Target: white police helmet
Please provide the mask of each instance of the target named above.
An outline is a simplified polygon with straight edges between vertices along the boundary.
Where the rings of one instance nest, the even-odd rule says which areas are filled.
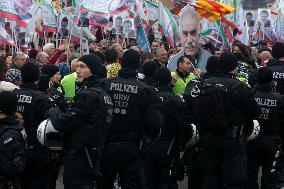
[[[255,140],[253,139],[257,138],[260,132],[260,125],[258,121],[257,120],[253,120],[253,127],[254,127],[252,132],[247,138],[248,141]]]
[[[40,124],[37,130],[37,136],[38,140],[42,145],[47,147],[50,150],[56,151],[58,150],[62,150],[62,145],[63,141],[62,138],[62,134],[55,130],[50,120],[48,119],[40,123]]]
[[[198,131],[196,125],[192,124],[190,126],[192,127],[193,133],[191,139],[186,143],[185,148],[189,147],[190,146],[194,146],[199,140],[200,136]]]

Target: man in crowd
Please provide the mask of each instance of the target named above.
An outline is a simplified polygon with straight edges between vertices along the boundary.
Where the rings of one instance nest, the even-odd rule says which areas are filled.
[[[179,26],[180,28],[180,37],[182,46],[182,50],[178,53],[176,55],[172,56],[168,63],[168,67],[170,71],[175,71],[177,67],[177,62],[180,57],[184,56],[188,56],[188,57],[193,64],[193,68],[196,75],[200,75],[201,73],[206,71],[205,67],[206,67],[207,60],[210,56],[210,54],[205,50],[200,48],[199,44],[200,34],[200,19],[199,15],[195,12],[194,8],[189,5],[184,8],[180,14]]]
[[[41,71],[42,66],[48,63],[49,55],[45,52],[42,51],[38,53],[36,57],[36,59],[39,63],[39,68]]]
[[[22,52],[17,52],[14,56],[14,62],[11,67],[7,71],[5,79],[10,82],[15,84],[16,85],[20,85],[21,83],[21,74],[20,70],[26,62],[26,55]]]
[[[173,92],[177,95],[182,95],[187,85],[191,80],[195,79],[195,77],[193,73],[191,73],[192,68],[192,64],[190,60],[187,56],[183,56],[179,58],[177,62],[177,67],[176,71],[171,73],[173,80],[172,78]]]
[[[61,84],[65,93],[64,95],[67,102],[68,103],[73,102],[73,99],[75,95],[76,91],[76,84],[77,76],[76,72],[78,64],[78,58],[76,58],[71,61],[71,73],[69,75],[65,76],[64,77],[61,81]]]
[[[166,50],[163,48],[159,48],[157,49],[156,50],[156,61],[162,66],[166,67],[167,65],[168,54]]]
[[[53,64],[57,63],[57,62],[59,58],[63,52],[65,50],[66,46],[65,44],[60,45],[58,48],[59,49],[56,49],[54,44],[52,43],[48,43],[43,46],[43,52],[46,52],[48,54],[49,58],[47,64]]]

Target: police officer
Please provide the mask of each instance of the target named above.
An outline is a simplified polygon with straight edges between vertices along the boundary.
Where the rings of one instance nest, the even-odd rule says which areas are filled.
[[[78,80],[78,82],[82,85],[74,99],[74,105],[65,113],[60,113],[58,109],[52,108],[48,113],[55,130],[64,133],[64,152],[65,156],[64,167],[64,176],[63,180],[65,189],[93,189],[95,186],[95,181],[98,176],[100,149],[105,143],[105,137],[109,128],[112,114],[112,103],[110,98],[100,86],[100,78],[97,76],[104,72],[106,76],[106,69],[102,65],[102,60],[97,55],[91,54],[82,56],[78,60],[78,66],[76,71]]]
[[[258,70],[257,77],[257,83],[254,98],[261,110],[261,112],[258,118],[261,128],[259,136],[255,139],[248,142],[248,188],[253,189],[258,189],[258,175],[259,167],[262,166],[262,172],[261,187],[267,189],[271,188],[275,188],[275,172],[272,172],[273,166],[273,162],[275,159],[275,155],[278,150],[279,145],[279,141],[277,138],[277,128],[273,127],[273,119],[277,105],[277,101],[280,95],[276,92],[272,92],[272,87],[271,83],[273,78],[272,77],[272,72],[268,67],[263,67]]]
[[[154,86],[155,81],[154,80],[154,73],[157,68],[159,68],[159,64],[157,62],[153,61],[148,61],[146,62],[145,62],[143,66],[142,71],[145,77],[142,80],[143,83],[150,86]]]
[[[222,188],[233,189],[244,189],[246,182],[246,175],[247,171],[246,164],[246,140],[243,131],[252,130],[252,122],[257,116],[257,112],[258,108],[254,99],[248,88],[239,81],[234,78],[237,70],[237,59],[232,53],[223,53],[219,58],[216,74],[203,82],[202,85],[198,85],[193,88],[190,94],[194,102],[190,112],[200,133],[201,141],[200,140],[201,150],[202,172],[203,176],[202,185],[202,189],[218,189]]]
[[[61,110],[65,112],[68,108],[68,106],[67,102],[64,97],[64,92],[61,86],[60,81],[61,76],[60,73],[59,69],[56,65],[50,64],[46,65],[44,65],[41,70],[41,74],[39,84],[40,90],[46,93],[47,93],[48,96],[53,99],[55,103],[60,109]]]
[[[38,86],[35,84],[39,79],[39,70],[35,64],[31,63],[26,63],[21,70],[22,80],[22,84],[19,89],[14,91],[17,96],[18,100],[17,107],[18,112],[22,114],[24,121],[24,127],[27,133],[27,138],[26,167],[23,175],[20,179],[22,189],[29,188],[46,188],[51,185],[47,178],[47,176],[49,171],[48,166],[48,151],[38,142],[36,133],[39,123],[44,120],[44,115],[47,110],[52,106],[47,96],[43,94],[38,90]]]
[[[202,168],[200,156],[200,146],[198,142],[197,144],[192,146],[188,146],[185,150],[182,160],[186,168],[186,172],[188,177],[188,189],[197,189],[201,188],[202,180]],[[216,71],[218,62],[218,57],[214,56],[212,56],[208,58],[206,66],[206,73],[204,73],[199,77],[196,78],[188,83],[184,92],[183,97],[187,104],[193,103],[193,102],[190,97],[192,88],[197,84],[211,77],[213,77]],[[191,115],[190,112],[189,115]]]
[[[139,67],[140,61],[140,54],[135,50],[130,49],[123,55],[121,64],[122,68],[118,73],[118,77],[107,79],[104,83],[107,92],[112,98],[114,106],[114,113],[108,138],[108,145],[103,153],[102,162],[102,179],[100,180],[98,185],[100,189],[112,189],[117,172],[120,177],[121,188],[136,189],[142,188],[142,161],[139,149],[148,150],[149,141],[156,138],[159,134],[161,125],[163,120],[162,116],[155,106],[159,99],[150,88],[144,85],[136,79],[136,71]],[[141,138],[146,140],[139,145]]]
[[[172,89],[170,85],[172,79],[170,71],[164,67],[160,67],[153,73],[154,77],[156,90],[162,102],[161,109],[164,119],[164,123],[162,127],[162,132],[160,137],[158,141],[154,144],[149,153],[146,155],[144,171],[145,175],[145,184],[147,189],[178,189],[177,180],[182,180],[184,175],[184,167],[181,162],[180,157],[180,146],[190,139],[192,135],[192,128],[187,116],[184,111],[184,103],[180,97],[174,95]]]
[[[69,107],[64,97],[64,95],[61,88],[60,79],[61,77],[59,69],[56,65],[50,64],[46,64],[41,68],[41,72],[40,77],[38,84],[40,91],[41,91],[49,97],[49,99],[53,101],[54,106],[57,106],[61,111],[65,112],[68,108]],[[48,177],[50,179],[50,183],[52,183],[52,187],[51,188],[55,189],[56,187],[56,183],[55,181],[57,180],[60,169],[60,167],[62,164],[63,155],[62,150],[49,150],[49,161],[52,161],[49,174]]]
[[[271,59],[267,64],[268,67],[272,70],[273,74],[273,80],[272,84],[273,88],[272,88],[274,92],[278,92],[282,95],[284,95],[284,53],[283,49],[284,47],[284,43],[282,42],[278,42],[274,44],[272,48],[272,55],[274,59]]]
[[[0,92],[0,153],[0,189],[8,189],[12,188],[19,189],[19,183],[17,178],[23,173],[25,164],[25,155],[26,145],[25,136],[26,138],[25,132],[22,126],[15,120],[14,115],[16,111],[17,105],[17,99],[16,95],[11,92]]]

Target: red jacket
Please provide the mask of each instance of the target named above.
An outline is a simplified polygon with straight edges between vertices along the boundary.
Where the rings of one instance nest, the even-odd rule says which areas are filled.
[[[56,49],[54,53],[50,58],[47,64],[55,64],[61,55],[62,53],[63,52],[58,49]]]

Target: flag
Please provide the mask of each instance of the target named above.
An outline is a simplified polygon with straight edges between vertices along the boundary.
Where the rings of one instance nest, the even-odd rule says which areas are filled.
[[[89,29],[90,28],[84,27],[83,26],[82,30],[85,35],[86,35],[88,40],[92,39],[90,40],[96,40],[96,38],[91,32]]]
[[[231,47],[230,46],[230,44],[228,40],[228,36],[226,35],[226,31],[224,30],[224,26],[219,19],[218,21],[217,19],[217,23],[216,21],[218,28],[218,29],[224,40],[224,46],[227,48]]]
[[[41,4],[40,3],[40,8],[42,13],[43,31],[44,32],[56,32],[58,27],[57,22],[56,11],[52,4],[46,0],[43,0]]]
[[[145,1],[145,6],[147,11],[147,15],[149,23],[151,26],[155,24],[158,21],[159,17],[159,6],[155,3],[147,1]]]
[[[143,52],[151,52],[150,47],[150,45],[146,34],[145,27],[144,29],[143,25],[141,25],[137,28],[136,29],[137,38],[136,36],[136,42],[138,46],[141,50]]]
[[[218,2],[214,1],[206,0],[197,0],[195,4],[193,6],[195,7],[196,11],[200,16],[205,18],[211,21],[212,22],[214,22],[228,14],[232,13],[232,12],[236,9],[232,7],[223,3]]]
[[[1,25],[0,28],[0,44],[15,46],[17,45],[15,43],[9,34],[7,32]]]
[[[90,25],[103,26],[103,27],[105,26],[109,26],[111,25],[109,21],[109,17],[107,17],[104,15],[91,14],[89,19],[89,23]]]
[[[139,17],[138,22],[141,21],[141,22],[144,26],[144,28],[147,28],[148,26],[148,19],[146,14],[147,12],[145,8],[144,9],[144,4],[143,0],[138,0],[136,1],[137,3],[135,7],[134,5],[134,9],[136,16],[135,16],[136,18]]]
[[[175,47],[175,37],[177,34],[177,25],[172,14],[171,13],[161,2],[159,5],[159,31],[164,34],[165,37],[170,46],[173,48]]]
[[[28,22],[31,17],[31,14],[29,13],[32,3],[28,1],[32,1],[31,0],[27,0],[27,3],[24,5],[15,0],[0,0],[0,17],[3,17],[9,19],[7,20],[17,21],[21,28],[22,27],[26,27]]]
[[[86,0],[82,2],[80,9],[82,11],[88,12],[90,11],[99,14],[113,14],[121,12],[128,10],[128,6],[126,4],[128,0]]]
[[[145,19],[145,16],[141,0],[136,0],[136,2],[134,6],[134,25],[136,29],[136,42],[138,46],[141,50],[143,52],[151,52],[150,47],[150,46],[146,33],[146,27],[145,25],[147,20],[142,20]]]
[[[80,44],[80,39],[82,35],[82,28],[78,27],[77,25],[73,25],[73,28],[70,40],[74,41],[76,43]]]

